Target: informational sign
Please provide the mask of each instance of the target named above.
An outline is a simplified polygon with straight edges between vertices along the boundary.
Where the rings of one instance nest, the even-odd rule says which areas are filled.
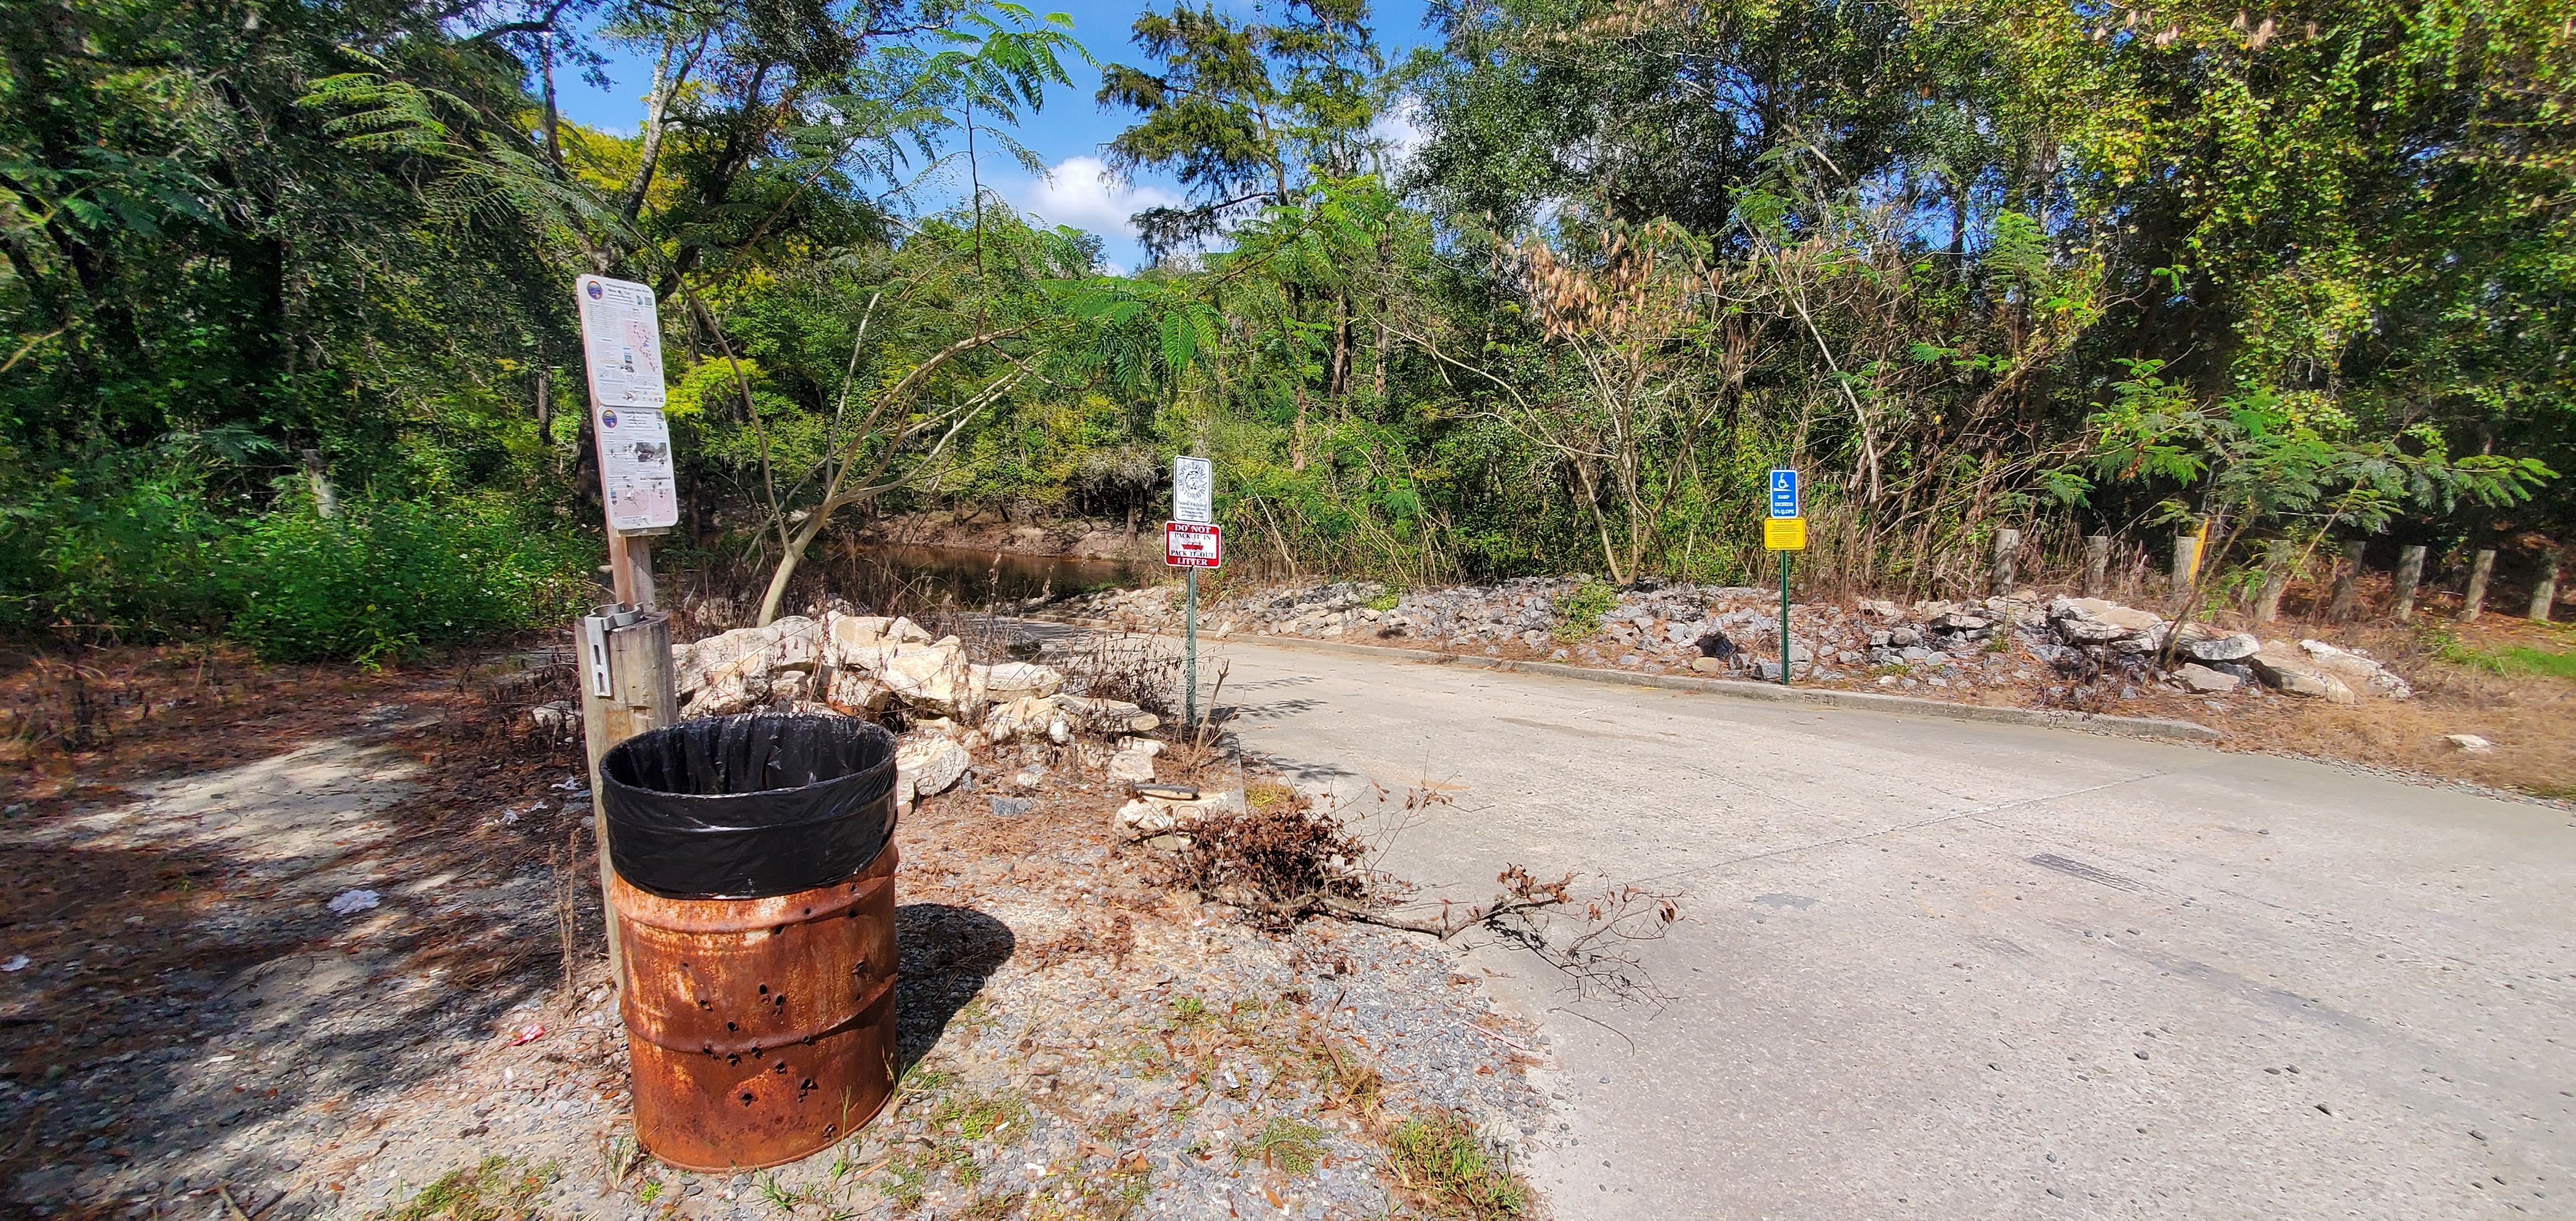
[[[1765,548],[1771,551],[1802,551],[1807,549],[1807,532],[1804,517],[1772,517],[1765,520]]]
[[[655,407],[623,408],[594,406],[594,422],[608,522],[612,528],[626,533],[671,527],[678,521],[675,474],[665,413]]]
[[[1173,462],[1173,518],[1182,523],[1208,524],[1213,522],[1213,465],[1208,459],[1177,455]]]
[[[1166,566],[1194,569],[1221,567],[1221,527],[1216,525],[1174,521],[1166,523]]]
[[[657,307],[653,291],[645,285],[584,275],[576,283],[577,309],[581,318],[595,438],[609,527],[624,533],[668,528],[678,521],[675,471],[664,410],[665,396]]]
[[[1769,472],[1769,516],[1776,519],[1802,517],[1799,473],[1790,469],[1774,469]],[[1797,549],[1803,549],[1803,542]]]
[[[665,391],[656,298],[650,286],[584,274],[577,279],[576,292],[592,401],[595,407],[664,407]]]

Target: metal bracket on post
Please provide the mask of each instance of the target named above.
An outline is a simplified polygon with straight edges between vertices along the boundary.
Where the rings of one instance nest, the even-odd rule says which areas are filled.
[[[581,618],[580,625],[588,694],[603,698],[612,694],[607,637],[608,619],[595,614]]]

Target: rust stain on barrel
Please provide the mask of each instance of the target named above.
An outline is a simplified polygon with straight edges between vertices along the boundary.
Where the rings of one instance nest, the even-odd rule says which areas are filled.
[[[869,869],[839,883],[787,895],[751,900],[694,900],[657,897],[616,879],[611,886],[629,980],[620,1005],[629,1036],[634,1114],[638,1143],[672,1167],[702,1171],[757,1169],[801,1159],[830,1145],[873,1119],[891,1094],[896,1043],[895,847],[889,842]]]

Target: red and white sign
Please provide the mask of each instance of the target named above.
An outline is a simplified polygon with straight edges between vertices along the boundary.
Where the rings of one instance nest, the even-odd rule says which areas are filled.
[[[1221,566],[1221,527],[1216,525],[1173,521],[1166,523],[1166,566],[1190,568],[1217,568]]]

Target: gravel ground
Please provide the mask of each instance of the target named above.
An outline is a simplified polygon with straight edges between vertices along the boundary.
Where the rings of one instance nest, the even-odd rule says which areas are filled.
[[[1424,936],[1332,921],[1271,935],[1155,882],[1157,858],[1112,834],[1120,792],[1059,756],[980,760],[974,780],[917,808],[897,833],[903,1087],[895,1110],[806,1161],[749,1176],[686,1175],[638,1155],[624,1097],[625,1041],[598,956],[585,795],[561,767],[490,764],[431,741],[435,690],[355,716],[361,733],[284,740],[259,756],[95,793],[68,787],[0,823],[15,890],[0,974],[0,1031],[12,1059],[0,1082],[0,1199],[40,1218],[425,1216],[465,1198],[561,1217],[1438,1216],[1390,1151],[1456,1116],[1501,1166],[1549,1129],[1546,1039],[1495,1008],[1449,946]],[[1027,814],[994,815],[995,774],[1052,762]],[[556,914],[566,896],[585,949],[566,985]]]

